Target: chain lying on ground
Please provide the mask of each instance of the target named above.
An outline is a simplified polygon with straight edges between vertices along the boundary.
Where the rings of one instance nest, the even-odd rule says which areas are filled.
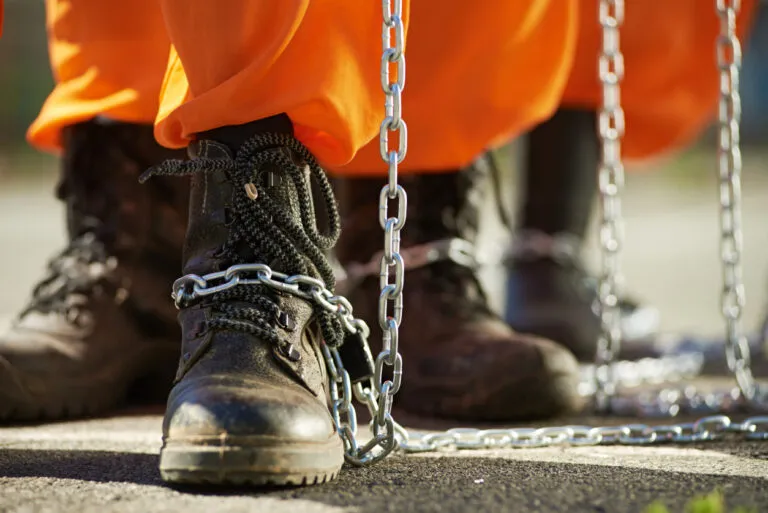
[[[584,446],[605,445],[645,445],[663,443],[692,443],[719,440],[735,435],[744,440],[768,440],[768,416],[752,417],[741,423],[733,423],[728,416],[719,415],[701,418],[695,422],[668,426],[663,425],[651,426],[640,424],[595,427],[583,426],[564,426],[532,428],[486,429],[459,428],[437,433],[411,433],[411,438],[400,446],[404,451],[412,453],[451,449],[501,449],[546,447],[560,445]]]

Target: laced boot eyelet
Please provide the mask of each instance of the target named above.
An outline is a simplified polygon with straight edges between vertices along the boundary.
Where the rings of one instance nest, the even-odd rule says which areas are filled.
[[[277,324],[283,329],[287,331],[294,331],[296,327],[296,323],[285,311],[280,310],[276,313],[275,317]]]
[[[290,361],[295,362],[300,361],[302,356],[300,352],[295,345],[290,343],[281,341],[277,346],[277,351]]]

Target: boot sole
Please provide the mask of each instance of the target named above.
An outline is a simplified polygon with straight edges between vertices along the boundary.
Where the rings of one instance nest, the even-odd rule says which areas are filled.
[[[237,445],[222,445],[221,439],[217,438],[207,441],[181,441],[169,440],[165,442],[160,454],[160,475],[165,482],[178,485],[281,486],[303,486],[326,483],[337,476],[344,462],[343,445],[338,436],[334,435],[327,443],[306,443],[290,442],[278,443],[265,437],[249,437]]]

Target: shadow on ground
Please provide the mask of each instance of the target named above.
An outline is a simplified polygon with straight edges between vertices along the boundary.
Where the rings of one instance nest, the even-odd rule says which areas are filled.
[[[187,497],[221,497],[226,502],[225,496],[245,496],[283,500],[296,499],[368,513],[392,511],[460,512],[471,511],[631,512],[638,511],[659,498],[679,512],[690,497],[717,489],[722,491],[729,504],[754,506],[759,511],[768,511],[768,496],[765,479],[681,473],[627,468],[461,457],[419,458],[396,456],[379,465],[364,469],[345,468],[338,480],[326,485],[297,489],[270,489],[255,493],[250,490],[180,490]],[[139,485],[137,489],[163,487],[157,473],[157,455],[93,451],[4,449],[0,453],[0,478],[45,478]]]

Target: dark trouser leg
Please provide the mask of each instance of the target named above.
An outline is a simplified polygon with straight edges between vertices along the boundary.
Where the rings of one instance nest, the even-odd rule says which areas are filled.
[[[597,168],[599,161],[599,142],[595,131],[595,112],[571,109],[559,109],[552,118],[532,130],[528,136],[519,220],[514,238],[508,276],[506,319],[514,329],[550,338],[567,346],[582,361],[593,360],[600,327],[594,308],[595,295],[594,282],[587,276],[581,261],[581,249],[588,227],[597,187]],[[642,308],[625,300],[622,305],[625,340],[635,341],[652,336],[657,327],[658,317],[652,309]]]

